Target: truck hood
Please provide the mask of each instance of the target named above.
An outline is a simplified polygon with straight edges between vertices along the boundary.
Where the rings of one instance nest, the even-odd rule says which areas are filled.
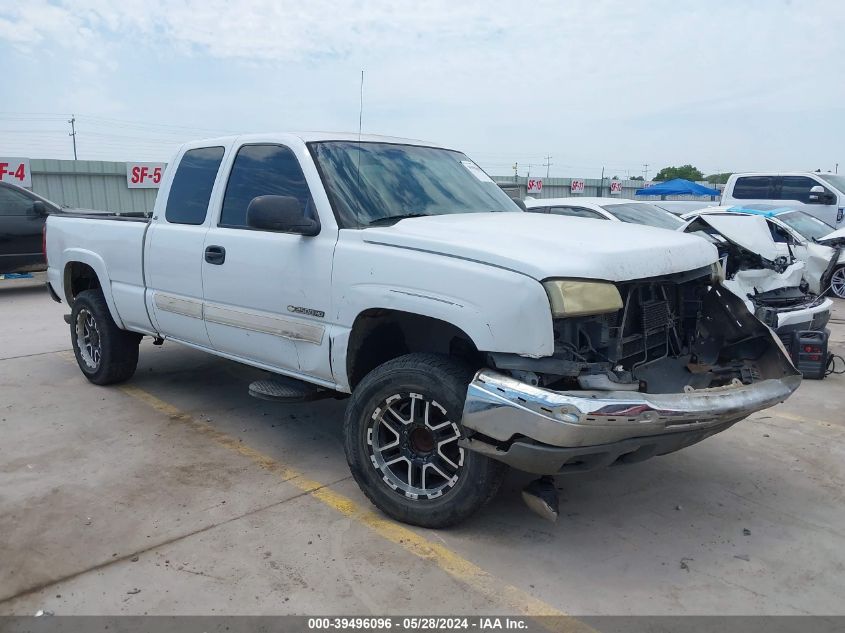
[[[567,277],[618,282],[684,272],[710,265],[718,259],[716,248],[701,238],[673,231],[619,222],[518,212],[443,215],[401,220],[392,226],[363,229],[363,240],[370,243],[430,252],[479,262],[513,270],[541,280],[553,277]]]

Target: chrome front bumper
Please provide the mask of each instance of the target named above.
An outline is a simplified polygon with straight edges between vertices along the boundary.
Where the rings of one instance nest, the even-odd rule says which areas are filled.
[[[463,414],[463,424],[466,429],[484,437],[471,436],[463,445],[527,471],[548,474],[562,471],[567,462],[585,463],[584,456],[602,455],[592,467],[613,463],[627,455],[638,455],[632,461],[677,450],[727,428],[752,413],[784,401],[800,385],[801,375],[796,373],[760,381],[753,384],[669,394],[651,394],[626,391],[589,391],[557,392],[532,386],[487,369],[478,372],[469,386]]]

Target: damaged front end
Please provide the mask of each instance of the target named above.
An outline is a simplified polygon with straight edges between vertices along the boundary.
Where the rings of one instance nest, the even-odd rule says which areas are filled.
[[[709,269],[618,285],[623,308],[608,314],[554,319],[555,351],[552,357],[533,359],[507,354],[487,354],[490,368],[478,372],[469,387],[462,421],[469,434],[463,445],[523,470],[541,474],[577,472],[620,463],[629,463],[678,450],[725,429],[754,412],[783,401],[797,388],[801,379],[778,338],[745,308],[745,304],[713,278]]]
[[[796,332],[810,330],[823,331],[830,317],[831,301],[811,291],[811,286],[805,278],[808,274],[807,263],[796,260],[790,236],[777,227],[770,226],[763,217],[732,213],[720,214],[704,214],[691,221],[684,229],[712,242],[717,247],[722,263],[725,280],[723,286],[742,299],[750,311],[775,331],[788,346]],[[816,278],[812,288],[818,290],[820,281]],[[772,231],[776,231],[780,241],[776,241]],[[820,286],[824,287],[824,274]]]

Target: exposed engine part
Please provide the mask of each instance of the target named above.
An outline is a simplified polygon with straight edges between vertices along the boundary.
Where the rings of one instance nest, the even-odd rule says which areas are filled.
[[[614,381],[606,374],[586,374],[578,376],[578,382],[580,387],[585,390],[602,390],[639,391],[640,387],[639,382],[629,382],[625,383]]]
[[[661,279],[622,283],[617,286],[623,298],[623,308],[612,314],[554,319],[555,353],[550,358],[531,359],[512,354],[491,353],[487,355],[490,366],[523,380],[526,371],[537,377],[537,386],[555,390],[636,391],[651,393],[679,393],[687,387],[697,390],[730,385],[735,380],[748,385],[761,378],[755,364],[764,352],[765,340],[743,340],[743,334],[733,329],[741,316],[731,313],[731,304],[722,299],[726,289],[713,285],[709,274],[694,279],[665,277]]]

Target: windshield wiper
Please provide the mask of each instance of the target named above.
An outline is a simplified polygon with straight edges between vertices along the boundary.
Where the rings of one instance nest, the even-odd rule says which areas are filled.
[[[432,214],[422,213],[409,213],[405,214],[400,214],[387,216],[375,219],[369,222],[366,226],[375,226],[391,222],[395,222],[404,219],[422,217],[426,217]]]

